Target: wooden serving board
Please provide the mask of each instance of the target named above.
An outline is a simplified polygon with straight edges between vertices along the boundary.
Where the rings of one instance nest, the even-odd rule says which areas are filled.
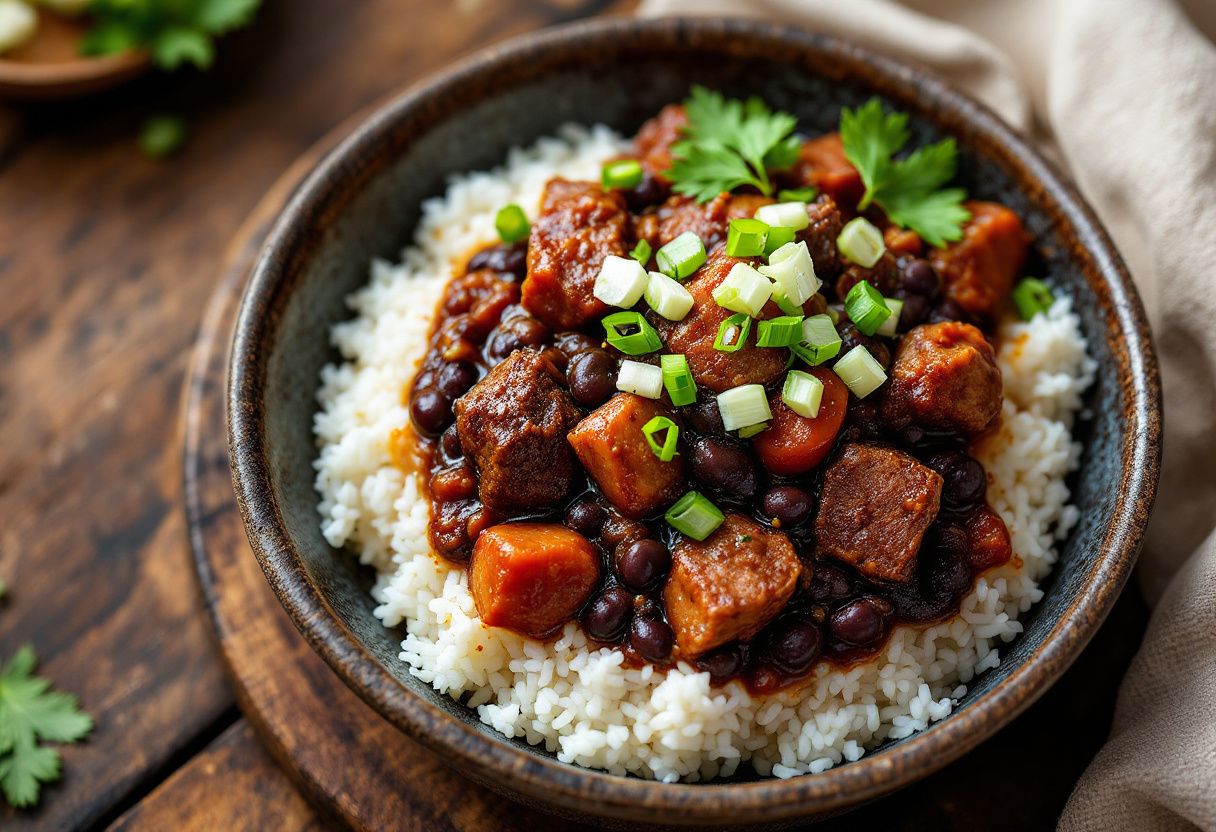
[[[222,275],[202,324],[185,388],[185,502],[194,560],[217,646],[239,703],[264,745],[320,813],[336,824],[360,830],[400,829],[527,830],[569,829],[571,824],[514,804],[463,779],[365,705],[312,650],[293,625],[267,583],[246,540],[229,477],[224,401],[227,354],[241,292],[258,248],[274,218],[299,180],[332,141],[331,137],[301,159],[272,188],[232,241]],[[1134,589],[1124,595],[1105,626],[1073,668],[1038,704],[977,751],[912,787],[819,828],[881,828],[904,829],[980,828],[1019,830],[1052,828],[1075,782],[1105,737],[1119,681],[1138,644],[1147,613]],[[228,795],[227,800],[259,801],[254,794]],[[1012,787],[1024,796],[1010,805],[1006,799]]]

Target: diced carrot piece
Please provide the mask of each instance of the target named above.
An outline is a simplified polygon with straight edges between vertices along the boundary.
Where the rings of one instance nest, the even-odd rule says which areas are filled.
[[[473,550],[469,579],[471,592],[481,620],[488,626],[503,627],[534,638],[545,637],[576,616],[599,581],[601,569],[600,553],[590,541],[564,526],[539,523],[509,523],[491,527],[480,534]]]
[[[1002,565],[1008,561],[1012,555],[1011,539],[1003,519],[990,507],[984,504],[968,520],[966,527],[972,571],[977,574],[994,567]]]
[[[774,474],[788,476],[804,473],[821,463],[830,451],[843,424],[847,408],[849,391],[836,374],[824,368],[816,368],[809,371],[823,383],[824,389],[818,414],[813,418],[800,416],[784,404],[778,391],[770,397],[770,407],[773,417],[768,428],[751,439],[753,447],[767,470]]]
[[[1026,260],[1028,248],[1028,237],[1016,213],[998,203],[968,201],[964,205],[971,213],[971,219],[963,226],[963,239],[931,252],[931,262],[941,277],[946,296],[968,313],[988,322],[996,320]]]
[[[801,149],[795,172],[801,180],[816,187],[842,205],[850,207],[856,206],[864,193],[864,185],[858,170],[847,160],[839,132],[805,141]]]

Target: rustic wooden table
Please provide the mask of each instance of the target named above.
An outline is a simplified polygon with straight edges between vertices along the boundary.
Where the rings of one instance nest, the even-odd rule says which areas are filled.
[[[0,569],[12,592],[0,608],[0,658],[28,640],[39,650],[45,673],[79,697],[98,722],[90,741],[64,750],[64,781],[45,790],[41,808],[20,814],[0,807],[0,826],[6,829],[307,829],[328,827],[259,745],[222,676],[192,574],[181,506],[180,399],[191,344],[230,237],[279,174],[331,127],[395,89],[479,47],[522,31],[587,15],[628,12],[629,0],[270,0],[254,27],[227,40],[213,72],[149,78],[102,97],[65,104],[0,109]],[[1107,728],[1117,681],[1141,637],[1146,611],[1130,590],[1106,627],[1069,675],[1024,717],[985,746],[986,754],[1019,758],[1024,804],[1002,814],[1021,829],[1048,827]],[[928,827],[976,822],[975,807],[951,789],[974,755],[916,787],[863,810],[857,821]],[[134,140],[143,117],[162,111],[181,113],[191,122],[189,142],[178,156],[161,162],[141,157]],[[465,827],[453,813],[450,828]]]

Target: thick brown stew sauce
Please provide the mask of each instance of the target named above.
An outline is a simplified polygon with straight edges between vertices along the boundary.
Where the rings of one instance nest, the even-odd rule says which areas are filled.
[[[720,682],[739,677],[755,692],[773,692],[806,677],[820,659],[845,667],[882,651],[894,625],[924,625],[953,617],[980,574],[1010,560],[1009,532],[986,501],[987,472],[966,450],[974,439],[885,419],[880,393],[861,401],[850,394],[844,421],[824,462],[798,477],[771,474],[748,442],[724,431],[713,392],[701,386],[696,404],[674,410],[686,472],[682,491],[696,488],[727,514],[742,514],[787,536],[805,567],[783,610],[750,639],[732,641],[690,661]],[[668,622],[663,593],[673,549],[682,538],[657,514],[636,520],[622,516],[579,465],[566,498],[556,507],[498,513],[478,501],[478,469],[465,454],[453,420],[453,403],[517,349],[537,350],[554,367],[553,377],[571,393],[581,419],[612,397],[621,355],[605,343],[598,317],[582,330],[552,331],[520,306],[520,289],[527,273],[527,243],[491,245],[472,254],[464,270],[449,282],[435,319],[430,348],[407,395],[414,424],[398,431],[391,442],[403,465],[426,472],[431,504],[430,540],[435,551],[451,562],[466,566],[478,535],[496,524],[523,520],[563,525],[593,542],[602,564],[599,582],[578,615],[585,632],[596,642],[616,644],[632,665],[650,662],[661,667],[681,657]],[[940,509],[924,535],[910,579],[905,582],[875,580],[840,560],[816,555],[815,522],[826,470],[851,442],[901,451],[941,475]],[[977,319],[942,291],[929,259],[919,259],[918,239],[906,246],[888,231],[890,280],[883,293],[907,298],[901,333],[922,322]],[[663,202],[668,190],[649,173],[641,186],[624,194],[635,223]],[[863,343],[889,371],[899,340],[866,337],[842,320],[842,354]],[[849,286],[851,267],[826,278],[819,303],[832,302]],[[779,392],[785,373],[766,387]],[[657,361],[657,354],[633,360]]]

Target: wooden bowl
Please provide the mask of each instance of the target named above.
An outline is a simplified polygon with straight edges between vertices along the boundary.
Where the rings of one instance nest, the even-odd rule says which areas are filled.
[[[135,51],[99,57],[81,56],[79,46],[87,27],[87,20],[67,18],[39,9],[39,30],[32,40],[0,57],[0,98],[19,99],[55,99],[101,91],[141,74],[150,68],[151,62],[145,52]]]
[[[300,630],[350,686],[387,719],[473,779],[520,800],[571,816],[625,824],[752,826],[785,824],[833,813],[899,788],[959,757],[1006,724],[1046,690],[1084,647],[1114,603],[1136,559],[1156,487],[1160,448],[1160,393],[1156,362],[1140,301],[1117,253],[1091,210],[1064,177],[988,110],[920,70],[828,37],[748,21],[670,20],[604,20],[543,31],[489,50],[408,90],[368,119],[317,166],[276,221],[256,262],[237,323],[229,381],[230,456],[235,486],[251,543],[273,588]],[[398,659],[400,632],[385,629],[373,615],[369,576],[350,555],[330,548],[320,534],[311,464],[317,452],[311,430],[320,368],[336,358],[326,336],[331,325],[350,316],[342,298],[365,283],[370,258],[395,258],[412,236],[422,199],[442,193],[447,175],[497,165],[511,145],[526,145],[567,121],[604,122],[628,134],[663,104],[682,99],[693,81],[736,95],[762,93],[771,105],[794,112],[809,131],[834,129],[842,105],[856,106],[875,93],[909,114],[916,144],[951,135],[960,142],[960,177],[974,195],[1007,203],[1023,217],[1049,274],[1072,294],[1100,372],[1087,402],[1094,415],[1081,434],[1085,452],[1072,488],[1082,516],[1020,638],[1009,646],[999,667],[978,677],[953,714],[924,731],[815,776],[672,785],[610,775],[561,763],[545,751],[506,739],[478,721],[474,713],[413,678]]]

